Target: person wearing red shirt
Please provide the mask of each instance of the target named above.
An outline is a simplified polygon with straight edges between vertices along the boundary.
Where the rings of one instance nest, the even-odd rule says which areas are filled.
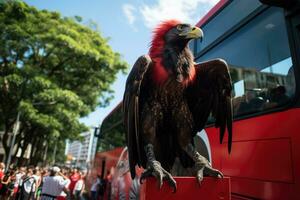
[[[2,187],[1,181],[4,176],[5,166],[5,165],[2,161],[0,164],[0,190]]]
[[[0,164],[0,180],[3,178],[5,169],[5,165],[2,161]]]
[[[73,168],[73,172],[70,177],[70,182],[69,189],[71,194],[73,194],[73,192],[75,185],[76,184],[79,179],[80,181],[80,175],[78,171],[79,170],[75,168],[74,170]]]

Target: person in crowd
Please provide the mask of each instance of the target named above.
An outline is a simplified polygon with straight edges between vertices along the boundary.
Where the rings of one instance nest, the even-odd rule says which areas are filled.
[[[76,183],[73,190],[74,199],[76,200],[80,200],[82,197],[85,187],[85,175],[81,173],[80,174],[80,178]]]
[[[21,185],[19,187],[19,191],[18,200],[35,200],[35,193],[37,185],[37,182],[34,176],[33,177],[34,173],[32,168],[29,168],[25,176],[23,176]]]
[[[105,181],[105,191],[107,194],[107,198],[110,199],[111,199],[111,184],[114,171],[114,170],[113,166],[111,169],[113,170],[111,171],[108,170],[106,174]]]
[[[70,182],[71,180],[69,187],[69,188],[71,195],[72,199],[74,198],[73,193],[73,192],[75,185],[80,178],[80,176],[79,172],[77,168],[74,168],[72,171],[70,178]]]
[[[9,187],[11,183],[12,180],[11,180],[14,175],[14,171],[12,170],[8,170],[5,174],[1,180],[1,186],[2,184],[0,191],[0,198],[1,200],[5,200],[9,199],[10,194],[9,191]]]
[[[2,162],[0,162],[0,180],[3,178],[5,170],[5,164]]]
[[[64,187],[69,188],[69,186],[71,182],[69,178],[69,171],[67,169],[63,169],[62,172],[63,174],[66,178],[66,186]],[[68,194],[64,191],[63,190],[57,198],[57,200],[66,200],[68,195],[69,196],[71,195],[69,194]]]
[[[8,192],[7,197],[8,197],[7,199],[9,200],[14,199],[15,194],[14,191],[15,191],[14,188],[15,183],[16,179],[15,172],[16,170],[13,169],[10,177],[10,181],[8,185],[7,186],[8,191],[6,192]]]
[[[56,200],[57,198],[61,193],[63,191],[67,193],[69,192],[67,187],[67,181],[68,177],[61,173],[59,167],[55,166],[50,169],[49,175],[43,178],[43,184],[42,189],[41,200]]]
[[[40,171],[38,167],[37,167],[33,169],[33,173],[32,177],[33,177],[35,182],[35,186],[34,191],[33,189],[35,199],[37,199],[37,195],[38,189],[41,183],[41,178],[42,180],[41,176]]]
[[[0,162],[0,191],[2,186],[1,181],[5,174],[5,164],[2,162]]]
[[[101,181],[101,175],[97,175],[97,177],[93,184],[92,185],[90,190],[91,200],[97,200],[98,198],[99,192],[99,188]]]
[[[101,175],[100,179],[100,183],[98,184],[97,193],[97,199],[102,200],[104,199],[105,191],[106,193],[107,180],[103,178],[102,177]]]
[[[15,193],[18,193],[19,188],[22,184],[22,181],[26,174],[26,169],[25,167],[21,167],[17,170],[16,175],[15,186],[14,184],[15,188]]]
[[[36,193],[36,199],[39,200],[40,200],[42,190],[43,182],[43,177],[46,177],[48,174],[48,172],[46,168],[42,168],[39,173],[41,183],[40,181],[40,183]]]

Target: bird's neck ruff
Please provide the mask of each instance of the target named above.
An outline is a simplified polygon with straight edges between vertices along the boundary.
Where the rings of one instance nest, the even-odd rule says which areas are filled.
[[[149,52],[149,54],[153,62],[153,66],[152,77],[154,81],[158,84],[162,84],[166,81],[168,80],[169,76],[172,72],[163,65],[163,55],[165,47],[165,42],[164,37],[165,35],[168,31],[176,26],[182,22],[175,20],[168,20],[163,22],[155,28],[153,32],[153,36]],[[194,80],[195,76],[195,69],[193,65],[191,65],[189,69],[189,73],[188,78],[181,82],[185,85]]]

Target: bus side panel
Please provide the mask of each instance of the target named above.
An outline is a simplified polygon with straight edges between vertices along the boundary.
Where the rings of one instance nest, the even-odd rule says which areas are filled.
[[[300,187],[299,182],[300,171],[293,169],[300,169],[300,145],[299,147],[300,139],[299,131],[300,129],[300,109],[298,108],[264,115],[242,120],[235,121],[233,127],[233,143],[231,155],[227,153],[227,140],[226,136],[223,144],[219,145],[219,133],[217,128],[207,128],[206,130],[211,144],[212,160],[213,166],[221,170],[226,176],[230,176],[232,181],[232,193],[235,195],[240,195],[244,197],[270,199],[300,199],[300,194],[298,191]]]

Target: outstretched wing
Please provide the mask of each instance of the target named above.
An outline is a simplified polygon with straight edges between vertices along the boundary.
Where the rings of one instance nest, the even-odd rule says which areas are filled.
[[[195,65],[196,73],[196,78],[192,84],[187,88],[187,94],[189,106],[192,113],[195,124],[195,131],[201,131],[204,127],[210,114],[210,112],[215,119],[215,127],[220,128],[220,143],[222,143],[225,131],[227,126],[228,134],[228,152],[231,153],[232,139],[232,106],[231,93],[232,87],[231,80],[228,68],[226,62],[220,59],[215,59],[217,60],[213,60],[201,63]]]
[[[128,150],[130,170],[132,178],[136,177],[135,176],[135,168],[136,164],[141,165],[141,150],[139,132],[139,102],[140,90],[142,82],[147,71],[151,63],[151,59],[147,54],[138,58],[131,71],[127,79],[125,91],[123,99],[123,104],[124,122],[126,133],[126,138]]]

